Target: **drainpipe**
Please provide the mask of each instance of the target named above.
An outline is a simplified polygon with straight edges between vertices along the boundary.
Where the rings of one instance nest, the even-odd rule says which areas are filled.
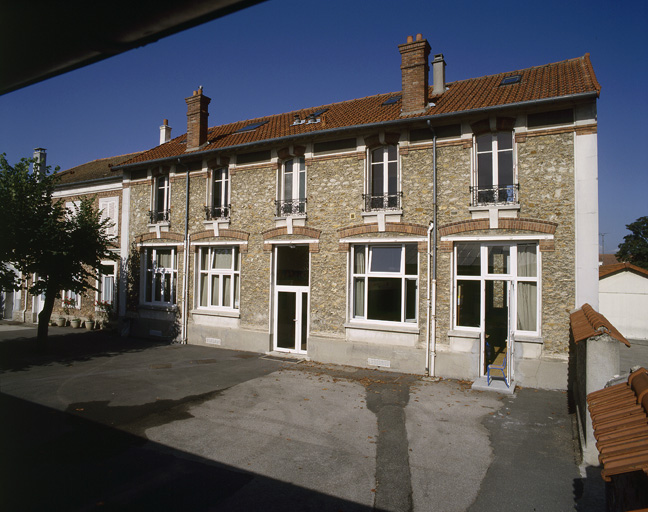
[[[183,164],[181,164],[181,159],[177,158],[178,165],[184,165],[186,172],[186,196],[185,219],[184,242],[184,255],[183,278],[183,295],[181,339],[181,344],[187,344],[188,306],[187,308],[188,296],[187,284],[188,278],[188,268],[189,236],[188,232],[189,212],[189,168]]]
[[[437,322],[436,315],[437,253],[437,175],[436,148],[437,136],[428,119],[427,124],[433,134],[433,219],[428,230],[428,336],[428,351],[426,355],[428,359],[428,374],[431,378],[435,376],[436,348],[436,330]],[[432,238],[432,264],[430,273],[430,238]],[[430,284],[430,275],[432,278]]]

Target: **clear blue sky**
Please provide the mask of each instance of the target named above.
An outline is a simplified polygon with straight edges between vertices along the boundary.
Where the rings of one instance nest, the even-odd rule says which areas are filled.
[[[99,158],[148,149],[158,144],[161,120],[168,117],[173,137],[186,132],[186,98],[200,85],[211,99],[209,126],[380,93],[400,90],[400,55],[396,46],[419,31],[431,43],[432,54],[443,53],[447,62],[446,79],[452,81],[549,63],[589,53],[602,90],[598,105],[600,230],[605,236],[605,252],[614,252],[626,233],[625,225],[648,213],[648,167],[644,151],[645,125],[648,118],[648,3],[644,0],[622,1],[578,0],[535,2],[506,1],[492,2],[372,1],[334,0],[272,0],[149,45],[0,97],[0,149],[12,163],[31,155],[34,147],[48,148],[48,163],[65,169]]]

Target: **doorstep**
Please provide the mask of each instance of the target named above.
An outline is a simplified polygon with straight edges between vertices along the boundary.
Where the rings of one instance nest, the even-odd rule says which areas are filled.
[[[496,378],[492,379],[490,385],[488,385],[487,377],[485,376],[476,379],[471,388],[471,389],[481,391],[488,391],[495,392],[507,395],[514,395],[515,383],[514,381],[510,383],[510,387],[507,387],[504,381]]]

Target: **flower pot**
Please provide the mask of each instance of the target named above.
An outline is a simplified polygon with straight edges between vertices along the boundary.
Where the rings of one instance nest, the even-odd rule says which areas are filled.
[[[95,322],[90,320],[86,320],[85,323],[85,328],[88,330],[93,330],[95,325]]]
[[[81,323],[81,320],[76,319],[74,319],[70,321],[70,326],[75,329],[80,327]]]
[[[62,327],[66,325],[66,319],[63,317],[59,317],[56,321],[56,325],[60,327]]]

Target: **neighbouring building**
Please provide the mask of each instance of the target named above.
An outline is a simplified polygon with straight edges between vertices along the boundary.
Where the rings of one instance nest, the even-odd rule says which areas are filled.
[[[52,199],[63,202],[71,215],[83,197],[92,197],[96,206],[102,213],[102,218],[108,218],[112,223],[107,233],[114,238],[117,260],[103,260],[95,282],[90,284],[97,289],[78,294],[69,290],[62,290],[56,300],[52,314],[52,320],[62,315],[68,320],[76,317],[83,319],[101,316],[97,307],[97,301],[107,302],[117,308],[117,283],[120,270],[120,265],[118,256],[121,236],[122,188],[122,176],[120,171],[112,171],[111,167],[135,157],[137,153],[95,160],[58,173],[58,180]],[[14,312],[14,319],[38,323],[38,316],[44,305],[44,294],[33,296],[24,293],[24,289],[15,293],[19,298],[21,294],[26,298],[22,312]],[[45,150],[39,148],[39,161],[45,161]],[[66,314],[62,299],[68,299],[69,306]],[[31,283],[36,276],[27,276],[26,284]]]
[[[162,124],[160,145],[111,167],[116,186],[105,194],[118,199],[120,259],[119,313],[132,334],[258,352],[289,352],[325,362],[484,381],[489,365],[501,365],[508,385],[566,389],[570,312],[586,303],[598,308],[597,98],[601,92],[588,55],[560,62],[446,84],[444,55],[435,54],[430,65],[430,45],[420,34],[399,46],[403,90],[244,121],[208,127],[210,101],[201,88],[187,98],[187,133],[171,139],[168,123]],[[73,202],[74,189],[64,197]]]
[[[599,266],[599,295],[600,311],[626,338],[634,340],[648,340],[648,294],[648,270],[629,263],[617,263]]]

